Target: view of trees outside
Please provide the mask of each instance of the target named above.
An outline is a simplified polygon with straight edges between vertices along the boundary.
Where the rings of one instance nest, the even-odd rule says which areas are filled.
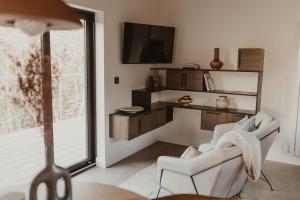
[[[44,155],[42,99],[41,36],[30,37],[18,30],[13,28],[0,27],[0,161],[0,188],[20,185],[30,183],[34,177],[43,167],[45,162]],[[55,160],[58,165],[65,167],[73,165],[87,158],[86,96],[86,76],[85,33],[84,28],[79,30],[65,31],[51,31],[52,76],[53,95]]]
[[[15,29],[9,28],[0,28],[0,92],[0,135],[15,132],[24,129],[36,127],[42,125],[42,93],[41,89],[42,85],[41,80],[41,50],[40,37],[29,37]],[[54,120],[56,121],[74,118],[85,115],[85,48],[84,31],[82,29],[74,31],[55,31],[51,33],[53,88]]]

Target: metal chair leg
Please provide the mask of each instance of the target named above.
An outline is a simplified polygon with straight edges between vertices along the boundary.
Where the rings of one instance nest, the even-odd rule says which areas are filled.
[[[266,176],[261,169],[261,173],[266,181],[270,187],[270,190],[273,191],[274,191],[273,187],[269,180],[268,180]]]
[[[158,199],[161,189],[161,188],[160,186],[157,194],[156,199]]]

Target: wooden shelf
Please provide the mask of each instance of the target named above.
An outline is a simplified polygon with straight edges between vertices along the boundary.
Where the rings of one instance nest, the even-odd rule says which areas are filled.
[[[256,113],[257,112],[253,110],[235,109],[231,108],[227,109],[219,109],[215,107],[210,106],[196,105],[192,105],[192,104],[187,107],[184,107],[179,104],[180,103],[166,102],[157,102],[152,104],[152,109],[156,109],[155,108],[164,106],[169,107],[187,109],[200,110],[204,111],[217,112],[230,113],[248,115],[255,115]]]
[[[250,115],[255,115],[256,113],[256,111],[255,110],[235,109],[231,108],[227,109],[219,109],[215,107],[211,106],[197,105],[190,104],[188,107],[184,107],[179,104],[180,103],[168,102],[164,102],[160,101],[151,104],[151,110],[146,110],[138,113],[132,114],[126,114],[121,112],[117,112],[110,115],[114,115],[129,116],[133,117],[141,114],[145,114],[150,113],[156,110],[162,109],[166,107],[178,108],[187,109],[198,110],[214,112],[231,113],[235,114]]]
[[[250,73],[262,73],[263,71],[246,70],[237,70],[225,69],[221,70],[205,69],[191,69],[175,68],[170,68],[164,67],[160,68],[158,67],[149,68],[152,70],[179,70],[196,71],[213,72],[233,72]]]
[[[211,93],[224,94],[235,95],[250,96],[257,96],[257,93],[253,92],[249,92],[237,91],[230,91],[220,90],[217,90],[213,91],[202,91],[206,93]]]
[[[160,87],[156,90],[152,90],[148,88],[140,89],[134,91],[148,91],[152,93],[159,92],[167,90],[182,91],[199,92],[205,93],[222,94],[234,95],[247,96],[257,96],[257,93],[253,92],[236,91],[217,90],[213,91],[202,91],[186,90],[172,89],[168,89],[165,87]]]
[[[152,93],[157,92],[163,91],[166,90],[166,87],[159,87],[158,89],[154,90],[149,88],[145,88],[133,90],[134,91],[147,91]]]

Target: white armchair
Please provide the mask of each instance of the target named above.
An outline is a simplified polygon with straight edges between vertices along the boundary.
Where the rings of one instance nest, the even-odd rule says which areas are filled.
[[[163,189],[173,194],[194,194],[212,196],[226,198],[239,194],[247,178],[245,170],[245,165],[241,155],[241,151],[238,147],[234,146],[223,149],[215,149],[190,159],[185,159],[163,156],[158,158],[158,168],[160,188],[157,196],[159,196],[161,189]],[[279,131],[279,123],[275,120],[274,120],[265,124],[255,131],[253,132],[261,142],[262,155],[262,159],[264,162],[268,151],[276,135]],[[234,124],[216,125],[214,136],[215,138],[219,134],[223,134],[231,130]]]

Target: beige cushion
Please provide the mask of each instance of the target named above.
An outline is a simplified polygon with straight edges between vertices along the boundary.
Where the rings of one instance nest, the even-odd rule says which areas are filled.
[[[244,119],[243,119],[234,126],[233,130],[238,131],[244,131],[251,132],[255,130],[256,129],[256,125],[255,124],[256,118],[254,117],[249,118],[249,119],[245,117]]]
[[[181,159],[191,159],[196,157],[202,154],[200,153],[202,152],[200,152],[195,148],[191,146],[190,147],[189,146],[181,156]]]
[[[266,113],[261,111],[262,112],[257,113],[255,117],[255,126],[260,128],[261,127],[265,126],[266,125],[272,121],[273,121],[273,120],[272,116]]]

